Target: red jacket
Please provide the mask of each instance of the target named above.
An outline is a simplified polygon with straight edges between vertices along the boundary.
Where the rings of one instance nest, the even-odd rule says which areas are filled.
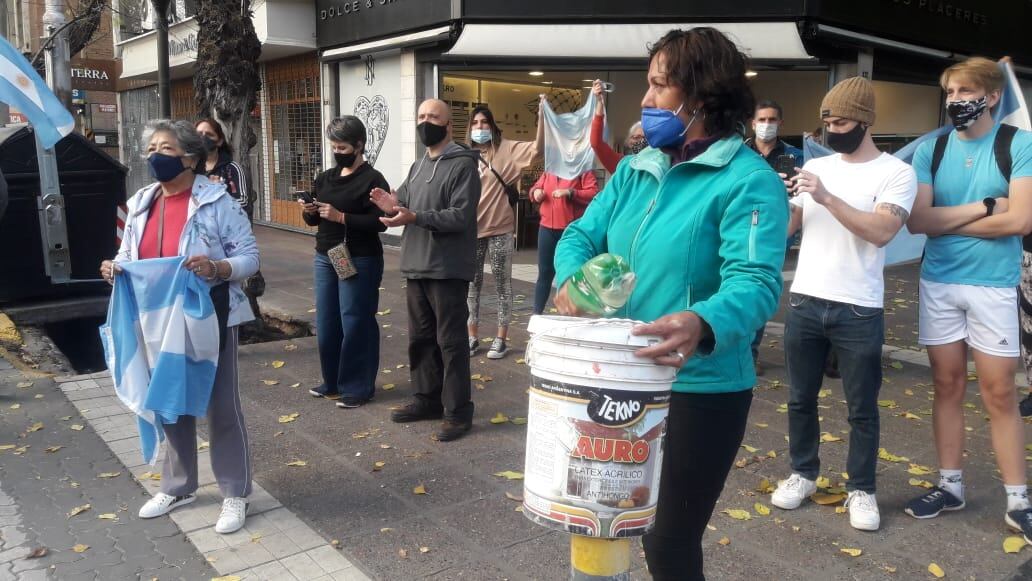
[[[605,119],[602,115],[595,115],[592,122],[590,137],[590,144],[602,166],[611,174],[615,174],[617,165],[623,159],[623,154],[616,152],[603,138],[603,134]]]
[[[540,225],[547,228],[559,230],[563,229],[583,214],[587,206],[598,192],[598,184],[593,172],[587,172],[573,180],[562,179],[555,175],[546,172],[542,174],[531,188],[531,193],[538,189],[542,189],[545,193],[540,206]],[[573,195],[557,198],[553,197],[552,192],[560,189],[573,189]]]

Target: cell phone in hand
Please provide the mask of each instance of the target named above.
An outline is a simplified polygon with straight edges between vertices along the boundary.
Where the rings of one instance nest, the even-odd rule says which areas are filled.
[[[782,173],[786,175],[789,180],[797,174],[795,168],[796,162],[795,157],[791,155],[780,155],[776,158],[775,165],[775,171],[778,173]]]
[[[294,193],[296,198],[304,201],[305,203],[310,204],[315,203],[315,199],[309,192],[305,191],[298,191]]]

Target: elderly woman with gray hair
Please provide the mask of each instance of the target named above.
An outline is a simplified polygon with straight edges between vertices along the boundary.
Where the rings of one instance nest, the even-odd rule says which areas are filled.
[[[347,115],[332,120],[325,130],[333,154],[334,166],[319,175],[314,183],[314,197],[298,199],[304,221],[317,228],[314,263],[317,338],[323,383],[309,392],[314,396],[335,399],[338,408],[358,408],[373,398],[379,363],[379,325],[376,319],[380,285],[384,270],[383,248],[378,234],[387,228],[379,219],[385,214],[370,200],[370,192],[375,188],[391,191],[383,175],[366,162],[367,130],[360,119]]]
[[[203,175],[203,164],[208,152],[193,125],[185,121],[155,120],[148,123],[142,141],[151,175],[157,182],[141,189],[127,201],[128,216],[120,249],[114,259],[102,261],[100,275],[111,283],[120,270],[119,263],[163,257],[186,256],[185,266],[208,283],[219,322],[220,350],[214,382],[207,408],[212,469],[225,500],[215,530],[220,533],[231,533],[243,527],[251,485],[251,470],[247,434],[238,394],[237,358],[239,325],[255,318],[239,282],[258,271],[259,253],[247,216],[222,184],[213,183]],[[168,444],[162,468],[161,490],[139,510],[140,518],[155,518],[194,501],[198,482],[196,417],[180,416],[177,422],[161,426]]]

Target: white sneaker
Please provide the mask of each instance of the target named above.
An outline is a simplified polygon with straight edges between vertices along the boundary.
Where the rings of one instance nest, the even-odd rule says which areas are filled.
[[[877,504],[875,495],[860,491],[850,491],[844,505],[848,508],[850,517],[850,523],[853,528],[866,531],[877,531],[880,525],[880,513]]]
[[[138,514],[139,518],[148,519],[158,517],[166,514],[178,507],[194,502],[197,498],[193,495],[173,496],[165,493],[159,492],[144,504],[140,509]]]
[[[794,473],[787,480],[780,481],[777,488],[772,494],[771,501],[775,506],[786,510],[790,510],[798,508],[804,500],[814,494],[817,490],[816,482],[805,478],[798,474]]]
[[[215,526],[215,532],[222,534],[227,534],[235,532],[242,528],[245,522],[247,506],[247,502],[245,498],[239,497],[231,497],[224,500],[219,518]]]

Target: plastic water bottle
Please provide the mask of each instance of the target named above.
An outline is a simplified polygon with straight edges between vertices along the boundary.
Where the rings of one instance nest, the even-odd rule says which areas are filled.
[[[621,256],[605,253],[590,259],[571,277],[567,293],[574,305],[582,312],[595,315],[608,316],[613,314],[626,304],[635,286],[636,278],[625,259]]]

